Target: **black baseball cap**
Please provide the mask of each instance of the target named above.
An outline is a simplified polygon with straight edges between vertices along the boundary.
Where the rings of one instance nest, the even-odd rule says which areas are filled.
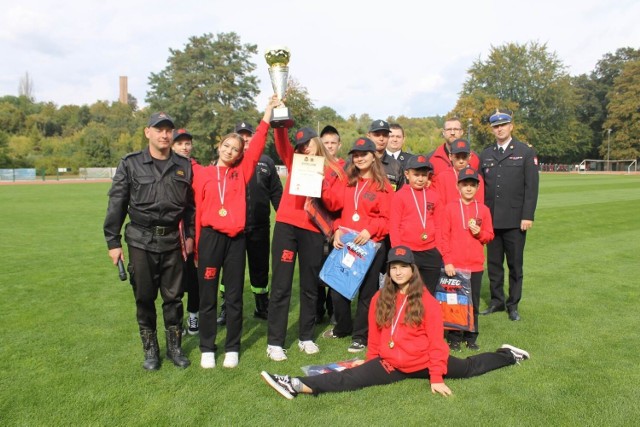
[[[479,178],[478,174],[476,170],[470,167],[466,167],[466,168],[461,170],[458,175],[458,182],[466,180],[474,180],[479,182]]]
[[[370,152],[375,153],[376,149],[374,142],[367,138],[361,137],[356,140],[348,154],[350,154],[356,151]]]
[[[174,121],[174,120],[171,116],[166,113],[162,112],[156,112],[151,115],[148,121],[148,127],[157,127],[160,123],[164,122],[168,122],[168,124],[172,127],[170,128],[175,128]]]
[[[295,145],[296,147],[307,143],[313,138],[317,137],[317,133],[312,129],[307,127],[305,127],[298,130],[295,135]]]
[[[450,149],[451,154],[465,153],[469,154],[471,150],[470,151],[470,146],[468,141],[465,139],[457,139],[452,142],[451,147],[451,151]]]
[[[339,132],[338,131],[335,127],[331,125],[328,125],[324,127],[320,133],[320,137],[324,136],[323,135],[328,133],[333,134],[340,136]]]
[[[185,137],[188,139],[192,140],[193,138],[191,134],[185,129],[184,128],[180,128],[173,131],[173,140],[174,142],[181,137]]]
[[[253,134],[255,131],[251,124],[250,124],[246,122],[241,122],[236,124],[234,131],[236,133],[243,131],[250,132],[248,133]]]
[[[426,156],[422,155],[412,155],[407,161],[406,165],[405,170],[414,169],[421,169],[425,168],[433,171],[433,166],[428,160]]]
[[[371,123],[369,128],[369,132],[381,131],[385,131],[390,132],[390,127],[388,122],[384,120],[376,120]]]
[[[408,264],[415,264],[413,252],[406,246],[397,246],[390,249],[387,258],[387,264],[394,262],[402,262]]]

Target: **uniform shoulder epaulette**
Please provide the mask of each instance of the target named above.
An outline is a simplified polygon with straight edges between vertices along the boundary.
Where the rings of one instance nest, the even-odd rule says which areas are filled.
[[[130,158],[128,157],[132,157],[143,154],[142,153],[142,150],[138,151],[129,153],[122,157],[123,160]]]

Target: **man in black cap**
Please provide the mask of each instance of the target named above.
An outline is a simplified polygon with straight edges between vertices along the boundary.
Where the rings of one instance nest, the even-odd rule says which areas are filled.
[[[163,314],[167,344],[167,357],[177,366],[185,368],[191,365],[181,348],[183,307],[182,303],[183,289],[182,285],[183,263],[179,232],[179,222],[183,219],[186,237],[194,237],[194,205],[192,187],[192,168],[188,159],[174,153],[171,149],[174,121],[168,114],[160,112],[152,114],[144,133],[149,142],[146,149],[126,155],[118,165],[109,194],[109,201],[103,228],[111,259],[114,265],[124,260],[121,241],[121,228],[128,213],[130,221],[125,228],[125,240],[128,245],[129,262],[128,269],[137,309],[137,319],[145,356],[142,368],[155,371],[160,368],[159,349],[156,328],[156,313],[155,302],[159,290],[163,300]]]
[[[397,191],[405,183],[404,171],[401,163],[386,152],[387,145],[389,141],[390,129],[388,122],[381,120],[374,120],[370,125],[367,137],[375,143],[376,147],[376,154],[380,159],[383,165],[386,175],[395,191]]]
[[[266,320],[268,316],[268,311],[270,236],[270,223],[271,205],[276,212],[282,196],[283,188],[273,160],[269,156],[262,154],[259,160],[254,173],[247,187],[246,198],[246,213],[245,236],[251,289],[254,295],[256,307],[254,311],[254,317]],[[244,151],[249,148],[254,131],[253,126],[247,122],[241,122],[236,124],[234,131],[240,135],[244,141]],[[226,324],[226,313],[224,299],[217,322],[220,326]],[[224,296],[224,275],[220,289]]]
[[[520,319],[518,308],[522,293],[523,271],[523,256],[527,230],[532,228],[538,195],[539,177],[536,154],[532,148],[512,137],[513,126],[511,112],[496,110],[495,114],[491,115],[489,121],[497,142],[484,150],[480,155],[481,173],[485,181],[485,203],[491,212],[495,237],[487,246],[487,255],[488,275],[490,280],[491,300],[487,309],[480,313],[485,315],[505,310],[505,304],[510,320],[516,321]],[[509,295],[505,303],[504,286],[504,262],[505,254],[509,271]]]

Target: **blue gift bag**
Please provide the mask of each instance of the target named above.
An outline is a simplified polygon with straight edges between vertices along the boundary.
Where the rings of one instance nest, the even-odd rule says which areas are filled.
[[[344,229],[345,233],[341,239],[344,244],[342,249],[333,249],[326,260],[320,272],[320,279],[333,289],[345,297],[351,300],[354,298],[366,274],[374,259],[377,250],[380,244],[370,240],[363,245],[358,245],[352,242],[359,233],[351,230]]]

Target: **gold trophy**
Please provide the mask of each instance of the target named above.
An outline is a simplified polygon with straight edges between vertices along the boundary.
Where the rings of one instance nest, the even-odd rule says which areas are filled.
[[[272,117],[270,121],[271,127],[276,128],[280,128],[284,127],[289,128],[293,127],[294,121],[291,117],[289,110],[282,101],[286,95],[289,70],[288,64],[290,59],[290,52],[288,48],[283,46],[268,48],[265,53],[265,57],[266,61],[269,66],[269,74],[274,92],[280,101],[280,106],[273,109]]]

